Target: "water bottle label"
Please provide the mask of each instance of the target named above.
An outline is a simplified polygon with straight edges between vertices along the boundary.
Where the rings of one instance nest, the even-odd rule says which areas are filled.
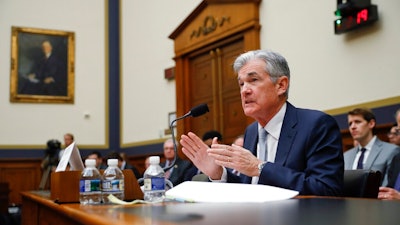
[[[157,177],[151,177],[153,178],[148,178],[144,179],[144,190],[147,191],[156,191],[165,190],[165,178]]]
[[[123,179],[119,179],[117,180],[104,180],[102,183],[102,189],[103,191],[114,192],[124,191],[124,181]]]
[[[79,188],[80,192],[93,192],[100,191],[100,180],[80,180],[80,184]]]

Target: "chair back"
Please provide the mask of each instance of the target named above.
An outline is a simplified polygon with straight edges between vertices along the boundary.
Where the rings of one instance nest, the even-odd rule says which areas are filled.
[[[380,171],[366,170],[344,170],[344,196],[347,197],[371,198],[377,198],[382,178],[382,174]]]
[[[203,174],[198,174],[192,177],[192,181],[196,181],[209,182],[209,179],[207,175]]]

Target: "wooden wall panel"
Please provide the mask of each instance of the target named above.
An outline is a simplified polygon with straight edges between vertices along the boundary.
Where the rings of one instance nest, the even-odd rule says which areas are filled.
[[[41,171],[40,167],[41,159],[2,159],[0,162],[0,182],[8,183],[10,191],[9,196],[9,204],[16,204],[18,205],[22,203],[20,192],[25,191],[34,190],[38,189],[41,177]]]

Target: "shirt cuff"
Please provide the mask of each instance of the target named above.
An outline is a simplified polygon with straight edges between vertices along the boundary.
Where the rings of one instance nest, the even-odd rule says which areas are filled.
[[[219,180],[214,180],[209,177],[209,180],[213,182],[226,183],[227,181],[227,171],[225,167],[223,167],[223,172],[221,176],[221,179]]]

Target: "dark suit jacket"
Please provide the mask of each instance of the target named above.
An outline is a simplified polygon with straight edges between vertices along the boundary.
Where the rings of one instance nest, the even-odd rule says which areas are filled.
[[[142,177],[142,176],[139,172],[136,167],[126,162],[125,166],[126,167],[122,169],[131,169],[133,172],[137,180],[138,179]]]
[[[388,175],[388,182],[387,186],[393,188],[395,184],[398,174],[399,176],[400,170],[400,154],[398,154],[393,157],[390,167],[389,167],[387,175]]]
[[[292,104],[288,103],[278,143],[275,161],[274,163],[268,162],[264,167],[260,175],[259,184],[264,184],[298,191],[302,195],[342,196],[344,165],[342,147],[342,141],[339,128],[335,120],[330,116],[322,112],[313,110],[295,108]],[[244,140],[244,148],[248,149],[256,156],[258,137],[258,125],[256,121],[246,129]],[[237,182],[238,176],[228,172],[228,182]],[[240,177],[242,183],[251,183],[251,177],[241,174]]]
[[[170,175],[169,179],[172,183],[175,186],[183,182],[187,176],[186,175],[191,166],[191,164],[189,161],[180,159],[181,158],[177,157],[175,165],[173,170],[171,174]],[[161,163],[160,162],[160,166],[164,168],[165,166],[165,162]]]

